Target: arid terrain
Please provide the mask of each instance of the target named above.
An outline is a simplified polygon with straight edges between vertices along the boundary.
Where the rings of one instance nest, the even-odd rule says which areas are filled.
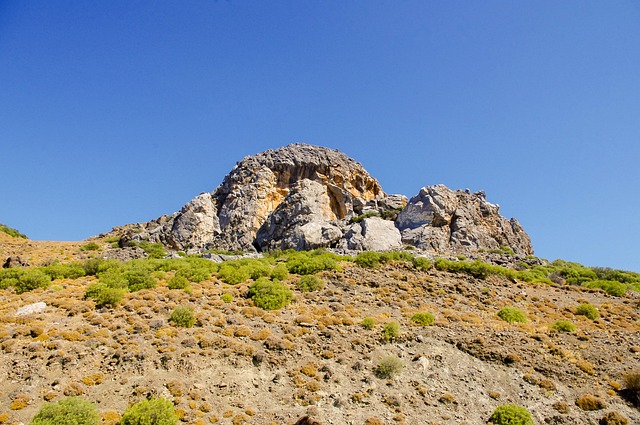
[[[528,408],[536,424],[571,424],[626,423],[601,420],[612,411],[632,424],[640,424],[640,414],[625,389],[625,375],[640,370],[640,297],[632,290],[621,296],[611,296],[601,290],[560,283],[525,283],[495,273],[483,278],[431,268],[422,270],[403,258],[367,268],[350,261],[339,261],[338,269],[318,272],[324,288],[303,293],[297,284],[302,277],[292,272],[282,282],[294,291],[294,301],[279,310],[261,310],[247,295],[252,279],[231,286],[214,273],[206,280],[191,283],[188,290],[167,288],[176,271],[154,271],[157,287],[129,292],[117,306],[96,307],[96,301],[84,297],[88,287],[99,280],[96,276],[55,279],[47,287],[19,293],[11,287],[0,291],[0,424],[28,423],[45,402],[76,395],[97,403],[103,424],[116,424],[127,405],[154,395],[172,400],[182,422],[197,424],[292,424],[305,414],[323,424],[484,424],[497,406],[512,403]],[[111,241],[96,238],[97,249],[83,250],[87,242],[36,242],[0,234],[0,258],[19,256],[33,267],[55,263],[81,262],[113,250]],[[181,327],[168,320],[176,306],[190,306],[196,317],[195,327]],[[506,305],[526,312],[527,322],[509,324],[496,315]],[[388,378],[380,373],[379,364],[391,356],[402,362]],[[420,326],[410,319],[418,312],[430,312],[436,319],[431,326]],[[595,306],[601,315],[594,320],[575,313],[581,303]],[[46,305],[43,311],[17,315],[19,308],[43,301]],[[559,320],[571,321],[576,330],[565,332],[552,329],[550,325]],[[390,321],[399,323],[399,334],[385,338],[383,329]]]

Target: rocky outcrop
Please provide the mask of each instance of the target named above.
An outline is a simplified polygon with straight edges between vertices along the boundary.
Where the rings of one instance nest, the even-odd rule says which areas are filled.
[[[225,249],[247,249],[252,247],[258,231],[294,187],[302,180],[314,181],[325,187],[329,202],[326,212],[326,219],[340,220],[353,213],[354,198],[363,203],[386,196],[376,179],[369,175],[360,164],[338,151],[320,147],[301,144],[294,144],[274,150],[269,150],[253,156],[246,157],[235,166],[214,193],[221,230],[220,238],[213,243]]]
[[[126,230],[125,235],[126,242],[132,241],[136,242],[147,241],[151,243],[160,243],[174,250],[198,250],[203,249],[213,240],[214,236],[220,234],[220,227],[216,211],[216,207],[211,194],[207,193],[202,193],[185,205],[180,211],[169,216],[163,216],[153,221],[135,226]]]
[[[175,250],[202,250],[208,248],[227,250],[253,250],[256,245],[262,247],[287,246],[304,247],[327,246],[327,241],[332,244],[343,235],[336,227],[325,223],[351,217],[358,212],[354,210],[354,205],[369,205],[386,196],[376,179],[369,175],[361,165],[337,150],[303,144],[294,144],[247,157],[237,163],[218,188],[211,194],[202,194],[188,204],[178,213],[133,226],[124,232],[123,243],[146,240],[153,243],[161,243]],[[323,194],[322,203],[317,199],[312,202],[322,206],[321,215],[316,210],[298,213],[291,210],[293,203],[304,199],[299,193],[301,181],[317,183],[318,187],[311,191],[309,184],[305,182],[306,194],[316,193],[321,186]],[[264,236],[258,241],[255,236],[264,224],[267,228],[261,234],[272,234],[276,238],[273,243],[264,240]],[[291,218],[292,214],[299,217],[283,229],[274,229],[275,223],[283,223],[284,217]],[[286,200],[291,191],[293,196],[278,212],[277,216],[271,217],[281,203]]]
[[[149,222],[122,227],[121,246],[127,246],[130,241],[160,243],[175,251],[200,252],[213,248],[230,251],[258,251],[293,248],[298,250],[328,247],[350,250],[386,250],[400,248],[403,243],[438,253],[456,253],[509,248],[519,255],[533,253],[529,237],[515,219],[508,220],[500,216],[498,206],[486,201],[484,194],[450,190],[441,185],[425,187],[410,202],[404,195],[386,195],[375,178],[369,175],[362,166],[339,151],[302,144],[294,144],[247,157],[237,163],[214,192],[199,195],[176,213]],[[361,215],[369,217],[351,225],[348,220]]]
[[[6,259],[6,260],[3,265],[2,268],[7,268],[24,267],[28,267],[29,263],[25,260],[24,260],[19,256],[11,256]]]
[[[256,237],[256,245],[260,250],[289,249],[303,250],[333,246],[342,236],[342,232],[339,227],[332,223],[337,218],[331,207],[331,199],[328,187],[312,180],[303,179],[294,187],[258,231]]]
[[[471,193],[467,191],[453,191],[442,185],[423,187],[418,195],[412,198],[404,209],[399,213],[396,223],[402,234],[403,242],[431,251],[449,253],[457,253],[483,249],[493,249],[510,248],[517,254],[525,255],[534,254],[529,237],[515,219],[508,220],[499,214],[499,207],[486,201],[484,192]]]
[[[355,223],[350,226],[339,244],[338,248],[347,250],[370,251],[386,251],[401,248],[403,244],[402,243],[400,231],[395,227],[394,222],[376,217],[364,218],[360,223]]]

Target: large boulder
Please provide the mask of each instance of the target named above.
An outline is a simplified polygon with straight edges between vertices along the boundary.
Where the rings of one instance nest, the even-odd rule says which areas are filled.
[[[131,241],[136,242],[146,241],[152,243],[160,243],[172,249],[179,251],[198,251],[206,248],[212,241],[214,237],[220,233],[220,227],[213,198],[210,193],[202,193],[189,202],[179,211],[169,216],[163,216],[150,222],[130,226],[125,230],[122,245]]]
[[[297,184],[303,180],[313,181],[323,186],[330,202],[326,210],[326,218],[336,220],[342,219],[353,213],[353,203],[356,198],[365,202],[385,196],[379,183],[358,163],[337,150],[303,144],[294,144],[277,149],[266,151],[253,156],[246,157],[235,166],[216,190],[213,195],[216,200],[221,233],[215,244],[226,249],[251,249],[257,232]]]
[[[130,241],[160,243],[173,250],[193,253],[213,249],[232,251],[260,251],[280,248],[309,249],[319,247],[337,247],[348,250],[385,250],[399,248],[404,243],[435,252],[457,254],[482,249],[510,248],[518,254],[529,254],[533,252],[529,238],[517,221],[500,216],[498,206],[487,202],[483,192],[453,191],[441,185],[424,187],[410,202],[404,195],[386,195],[377,181],[358,163],[337,150],[303,144],[294,144],[246,157],[236,164],[215,191],[198,195],[178,212],[147,222],[114,229],[123,247]],[[349,220],[358,217],[370,217],[350,226]]]
[[[292,191],[303,181],[318,183],[324,193],[322,203],[322,221],[340,220],[354,215],[354,205],[366,205],[386,196],[378,182],[358,163],[337,150],[303,144],[294,144],[246,157],[236,164],[217,189],[211,194],[201,194],[183,208],[180,212],[148,222],[123,227],[122,246],[131,241],[146,241],[163,244],[175,250],[202,250],[210,248],[233,251],[237,250],[252,251],[256,246],[289,246],[297,238],[296,246],[325,246],[325,239],[340,239],[335,227],[319,223],[317,214],[304,214],[308,219],[300,219],[288,226],[286,231],[272,230],[276,234],[282,233],[273,244],[267,244],[264,240],[256,241],[257,232],[263,225],[272,226],[279,218],[271,216]],[[303,196],[296,194],[279,212],[280,216],[287,216],[295,200],[301,201]]]
[[[258,231],[256,235],[256,247],[261,250],[288,249],[304,250],[332,246],[342,237],[342,232],[339,227],[331,222],[336,219],[335,213],[332,209],[331,198],[328,187],[312,180],[303,179],[294,187]]]
[[[508,220],[500,215],[498,206],[486,201],[484,192],[471,193],[467,191],[453,191],[442,185],[423,187],[419,194],[412,198],[407,205],[398,215],[396,225],[400,230],[404,242],[426,250],[444,253],[458,253],[484,249],[492,249],[511,248],[516,254],[527,255],[534,254],[529,237],[515,219]]]
[[[339,249],[366,251],[387,251],[403,247],[400,231],[395,226],[393,221],[384,220],[378,217],[370,217],[362,220],[361,222],[352,224],[348,229],[338,246]]]

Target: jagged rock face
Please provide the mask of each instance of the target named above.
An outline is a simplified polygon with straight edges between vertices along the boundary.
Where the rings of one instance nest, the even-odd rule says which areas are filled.
[[[500,216],[498,207],[486,201],[484,194],[450,190],[442,185],[425,187],[410,202],[404,195],[386,195],[377,181],[358,163],[336,150],[301,144],[294,144],[246,157],[235,166],[213,193],[203,193],[184,206],[179,212],[149,222],[124,227],[120,245],[124,246],[130,241],[146,241],[163,244],[176,251],[201,252],[210,248],[249,251],[293,248],[298,250],[322,247],[335,247],[347,250],[386,250],[400,248],[404,243],[437,253],[456,254],[505,246],[522,255],[533,254],[529,237],[515,219],[508,220]],[[369,217],[358,224],[349,225],[349,219],[363,213],[377,213],[386,219]]]
[[[393,222],[376,217],[370,217],[363,220],[359,223],[355,223],[350,226],[339,244],[338,248],[349,250],[368,251],[386,251],[401,248],[402,244],[400,231],[396,228]]]
[[[335,213],[332,209],[332,205],[328,187],[312,180],[304,179],[294,186],[289,193],[258,231],[256,237],[256,245],[261,250],[284,249],[290,248],[302,250],[331,246],[342,237],[342,230],[330,221],[337,219]]]
[[[301,144],[295,144],[274,150],[269,150],[253,156],[246,157],[235,166],[214,193],[221,231],[220,237],[213,243],[225,249],[247,249],[252,247],[257,232],[299,181],[308,180],[319,183],[325,187],[329,202],[326,218],[331,220],[342,219],[353,212],[353,199],[358,198],[366,202],[385,196],[377,180],[370,176],[361,165],[338,151],[325,148]]]
[[[199,195],[184,206],[180,211],[169,216],[163,216],[151,222],[142,224],[135,228],[126,231],[124,239],[128,241],[134,241],[139,242],[145,240],[151,243],[160,243],[172,249],[179,250],[198,250],[204,248],[213,240],[214,236],[220,234],[220,229],[214,201],[210,193],[204,193]]]
[[[527,255],[534,254],[529,237],[515,219],[508,220],[499,214],[499,207],[486,201],[484,193],[480,192],[472,194],[464,191],[453,191],[442,185],[423,187],[417,196],[413,197],[397,217],[396,225],[401,230],[403,242],[431,251],[449,253],[457,253],[482,249],[499,249],[502,245],[511,248],[516,254]]]

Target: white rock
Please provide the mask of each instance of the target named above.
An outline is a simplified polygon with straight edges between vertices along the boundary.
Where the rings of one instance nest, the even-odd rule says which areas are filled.
[[[31,304],[22,307],[18,309],[15,315],[19,316],[42,313],[46,308],[47,306],[45,302],[39,302]]]

